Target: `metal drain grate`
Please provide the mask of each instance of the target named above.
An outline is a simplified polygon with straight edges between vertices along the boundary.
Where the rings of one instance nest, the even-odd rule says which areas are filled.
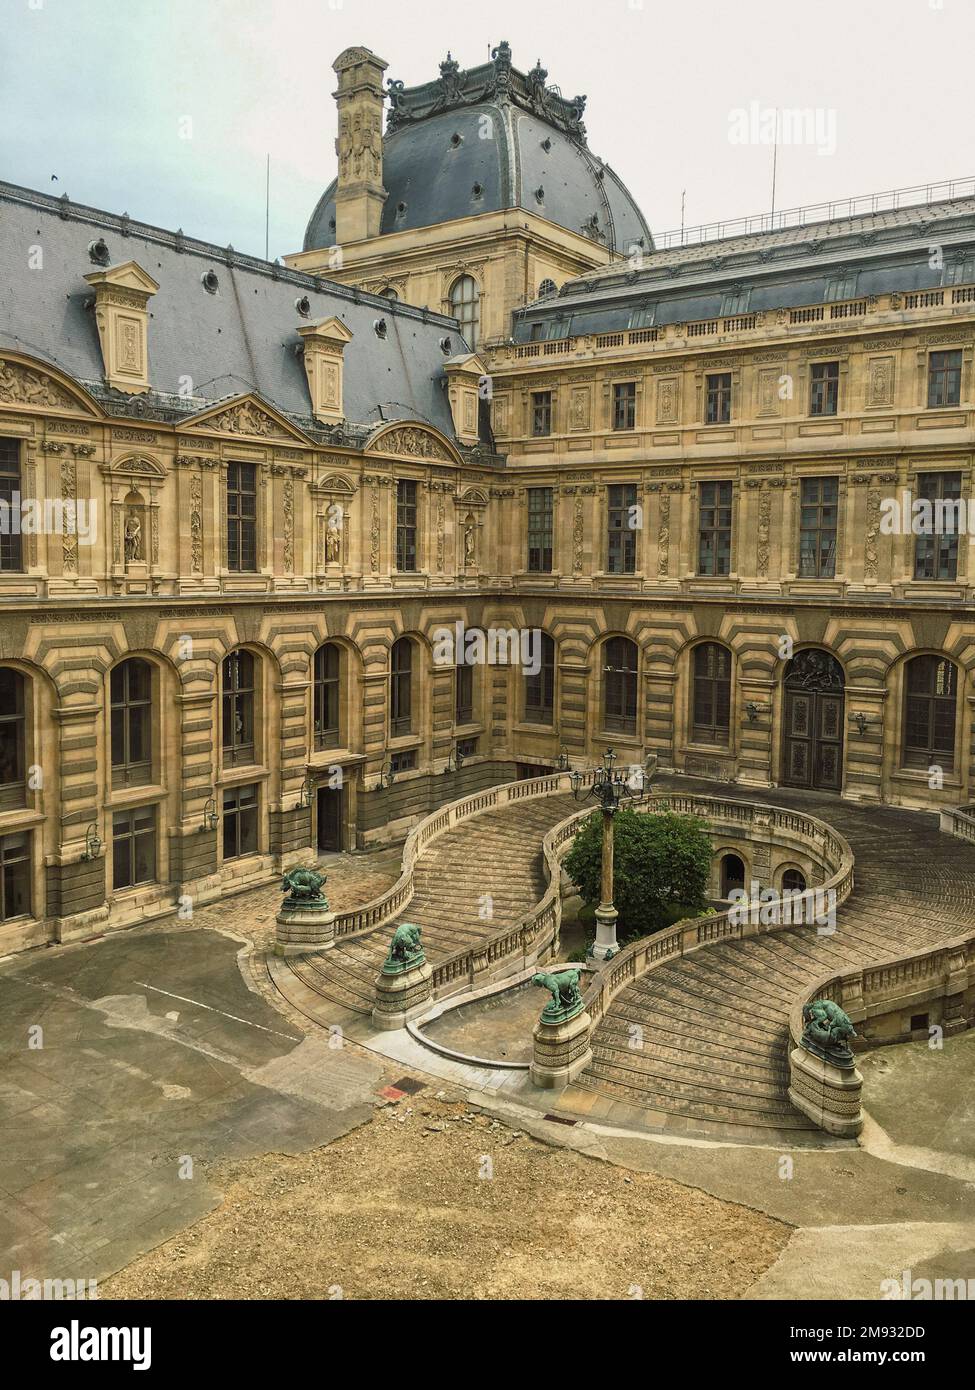
[[[407,1094],[415,1094],[425,1088],[425,1083],[411,1077],[406,1076],[391,1083],[393,1088]]]

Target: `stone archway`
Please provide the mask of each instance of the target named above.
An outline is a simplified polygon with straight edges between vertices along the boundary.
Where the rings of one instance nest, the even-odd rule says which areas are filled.
[[[809,648],[798,652],[787,665],[783,680],[784,699],[782,785],[839,792],[842,788],[844,714],[844,674],[841,665],[831,653],[823,649]]]

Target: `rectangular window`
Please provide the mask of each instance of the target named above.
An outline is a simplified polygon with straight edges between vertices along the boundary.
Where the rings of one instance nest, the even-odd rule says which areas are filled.
[[[702,575],[729,575],[731,567],[732,517],[732,482],[710,482],[699,484],[699,555],[698,572]]]
[[[525,675],[525,702],[524,717],[526,722],[551,725],[554,717],[555,669],[555,647],[552,639],[547,633],[540,633],[540,659],[537,673]]]
[[[838,478],[822,478],[805,478],[801,479],[800,498],[799,572],[799,578],[834,578],[835,564],[838,506]]]
[[[392,753],[389,760],[390,764],[390,769],[394,774],[416,769],[417,763],[417,754],[415,749]]]
[[[0,920],[5,921],[10,919],[29,915],[31,911],[31,836],[28,832],[0,837]]]
[[[928,408],[956,406],[960,403],[962,356],[961,349],[930,353],[928,367]]]
[[[528,549],[527,564],[528,571],[534,573],[551,573],[553,566],[553,489],[549,487],[532,487],[527,489],[527,545]]]
[[[532,405],[532,435],[538,437],[551,435],[552,425],[552,393],[548,391],[534,392],[531,397]]]
[[[467,759],[476,755],[478,748],[478,740],[475,736],[457,741],[456,750],[458,757]]]
[[[257,500],[256,465],[251,463],[238,463],[230,462],[227,469],[227,568],[233,572],[256,572],[257,566],[256,530]]]
[[[474,667],[464,662],[456,666],[455,713],[455,724],[467,724],[472,722],[473,718]]]
[[[613,417],[612,428],[616,431],[632,431],[635,427],[636,395],[636,382],[626,382],[624,383],[615,383],[613,389]]]
[[[927,525],[930,521],[930,530],[915,536],[914,578],[920,580],[930,579],[954,580],[957,574],[959,520],[961,489],[961,474],[957,472],[923,473],[918,476],[916,496],[931,503],[930,509],[925,508],[920,518]]]
[[[607,574],[633,574],[636,569],[636,554],[637,488],[635,484],[618,484],[607,487],[608,510],[607,519],[608,529]]]
[[[20,530],[21,506],[20,441],[15,439],[0,439],[0,572],[18,572],[23,570],[22,549],[22,538]]]
[[[705,376],[706,392],[706,408],[705,419],[707,424],[729,423],[731,416],[732,373],[718,373]]]
[[[258,789],[256,785],[225,789],[223,797],[223,858],[227,860],[258,852]]]
[[[839,371],[840,365],[838,361],[812,363],[810,371],[810,416],[832,416],[837,413],[838,405]]]
[[[113,817],[113,889],[118,890],[156,880],[156,807],[145,807],[116,813]]]
[[[415,572],[417,568],[417,483],[411,480],[398,480],[397,485],[396,547],[396,569],[402,572]]]

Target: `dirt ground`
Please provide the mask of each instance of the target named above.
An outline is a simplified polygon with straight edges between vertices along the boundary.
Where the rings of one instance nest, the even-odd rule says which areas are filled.
[[[378,1107],[373,1120],[331,1145],[298,1157],[275,1155],[215,1168],[208,1174],[226,1194],[221,1206],[177,1237],[152,1251],[99,1287],[102,1298],[173,1299],[627,1299],[734,1299],[771,1265],[789,1238],[792,1227],[668,1179],[626,1170],[534,1139],[466,1105],[419,1096]]]

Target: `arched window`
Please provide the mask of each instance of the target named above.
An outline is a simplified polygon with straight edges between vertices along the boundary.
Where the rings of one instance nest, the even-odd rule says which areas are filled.
[[[480,316],[479,311],[479,289],[473,277],[463,274],[455,280],[451,286],[449,296],[452,315],[457,318],[463,336],[471,347],[476,346],[479,333]]]
[[[937,765],[946,770],[951,770],[954,762],[957,686],[957,668],[949,659],[935,655],[921,655],[907,662],[905,670],[905,704],[903,734],[903,765],[910,767],[926,767]]]
[[[624,637],[615,637],[606,642],[603,651],[603,723],[605,729],[627,733],[636,733],[638,651],[635,643]]]
[[[339,746],[341,739],[340,727],[341,711],[340,707],[341,685],[341,651],[335,644],[328,643],[319,647],[314,654],[313,685],[314,699],[314,747],[319,749]]]
[[[223,724],[222,741],[224,760],[228,765],[246,765],[255,761],[255,708],[255,659],[249,651],[239,649],[230,653],[224,660],[222,666],[222,718]]]
[[[537,673],[526,673],[525,678],[525,702],[524,717],[527,723],[552,724],[554,717],[555,669],[555,642],[547,633],[541,632],[539,636],[540,642],[538,653],[539,661],[539,669]]]
[[[397,640],[392,647],[390,669],[390,735],[395,736],[407,735],[413,732],[412,706],[413,645],[410,639],[404,637]]]
[[[736,890],[743,891],[745,887],[745,866],[740,856],[733,854],[727,854],[722,857],[721,864],[721,895],[725,900]]]
[[[556,293],[557,289],[556,283],[550,278],[544,278],[538,286],[538,297],[541,298]]]
[[[111,754],[113,787],[143,784],[151,781],[152,765],[152,671],[147,661],[132,657],[113,668],[110,678]]]
[[[788,869],[783,872],[781,883],[781,892],[786,893],[795,892],[802,893],[806,891],[806,880],[803,874],[799,870],[793,869]]]
[[[26,738],[24,680],[20,673],[10,668],[0,668],[0,807],[22,806],[25,800]]]
[[[693,741],[728,745],[730,732],[731,670],[731,657],[727,648],[715,643],[704,643],[693,649],[692,737]]]

